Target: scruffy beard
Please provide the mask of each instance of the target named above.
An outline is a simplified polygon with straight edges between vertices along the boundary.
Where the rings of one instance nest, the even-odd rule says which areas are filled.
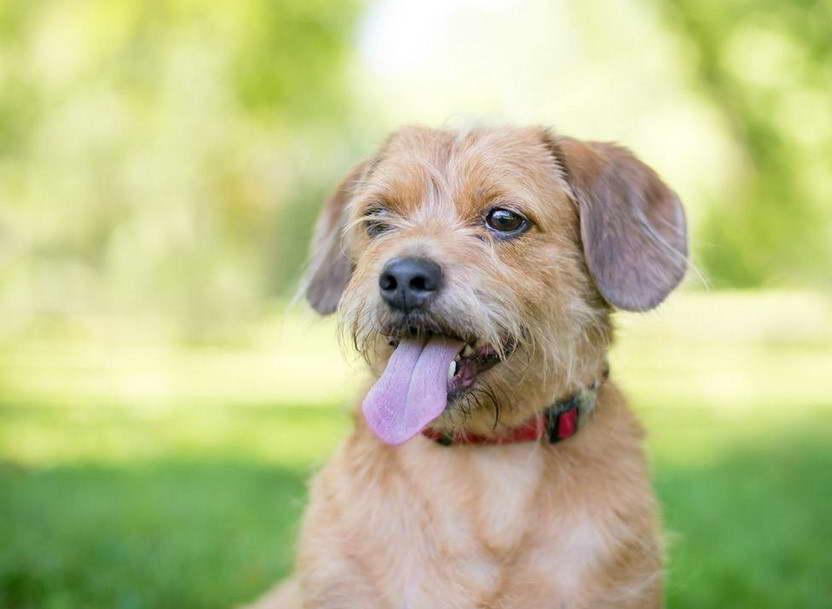
[[[487,361],[470,385],[454,390],[450,380],[446,410],[431,424],[434,428],[447,431],[463,428],[475,433],[488,433],[520,424],[536,411],[591,380],[592,371],[602,367],[603,358],[611,336],[607,311],[578,303],[567,311],[543,310],[497,299],[486,302],[477,298],[456,297],[453,305],[438,303],[430,311],[406,315],[392,311],[378,300],[357,298],[358,287],[354,284],[347,289],[339,311],[339,325],[342,344],[351,344],[367,363],[376,378],[381,374],[400,340],[428,340],[434,334],[458,339],[475,349],[489,349],[494,361]]]

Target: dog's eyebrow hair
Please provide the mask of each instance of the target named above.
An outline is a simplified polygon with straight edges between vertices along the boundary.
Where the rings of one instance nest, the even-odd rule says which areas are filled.
[[[389,212],[389,204],[385,201],[373,201],[368,203],[362,213],[363,216],[373,216],[382,215]]]
[[[392,208],[396,206],[397,202],[384,194],[376,193],[362,201],[358,207],[361,215],[375,215],[379,213],[390,212]]]
[[[500,196],[489,201],[490,207],[484,211],[486,213],[495,208],[499,208],[506,209],[521,215],[537,226],[539,226],[536,216],[530,204],[521,198],[509,196]]]
[[[505,188],[492,184],[478,186],[476,190],[467,199],[481,204],[481,208],[476,215],[477,219],[482,218],[495,208],[505,208],[520,214],[535,225],[539,227],[539,223],[533,210],[533,206],[527,198],[522,196],[518,196]]]

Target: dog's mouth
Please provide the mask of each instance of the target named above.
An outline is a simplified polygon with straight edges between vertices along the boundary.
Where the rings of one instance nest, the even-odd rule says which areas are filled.
[[[363,403],[363,413],[370,427],[384,441],[390,444],[400,444],[413,437],[443,413],[449,401],[457,398],[472,389],[479,376],[501,361],[500,352],[505,356],[510,351],[504,348],[499,351],[490,344],[481,344],[476,340],[464,340],[454,335],[434,333],[424,334],[415,332],[397,333],[389,342],[395,349],[388,361],[385,370],[366,396]]]
[[[448,366],[447,373],[447,396],[449,402],[461,396],[472,388],[480,374],[492,368],[502,360],[498,352],[492,345],[485,343],[480,340],[475,339],[465,343]],[[460,337],[444,335],[436,335],[451,341],[462,341]],[[395,338],[389,341],[390,346],[398,348],[401,339]],[[429,335],[428,340],[433,336]],[[504,350],[505,355],[509,354]]]

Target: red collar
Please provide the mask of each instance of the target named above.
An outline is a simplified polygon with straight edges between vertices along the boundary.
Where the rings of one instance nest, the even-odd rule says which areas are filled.
[[[444,432],[428,427],[421,432],[424,436],[444,446],[455,444],[501,445],[522,442],[537,442],[545,438],[553,444],[575,435],[595,408],[597,393],[607,376],[609,371],[605,371],[603,378],[590,386],[566,398],[557,401],[551,406],[534,416],[522,425],[509,430],[506,434],[494,437],[458,432]]]

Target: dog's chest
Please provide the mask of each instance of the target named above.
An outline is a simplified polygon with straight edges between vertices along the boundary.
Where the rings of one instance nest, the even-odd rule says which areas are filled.
[[[579,517],[565,508],[553,514],[551,508],[558,489],[547,488],[542,454],[531,444],[467,452],[442,449],[409,461],[405,450],[402,462],[403,474],[390,498],[399,503],[396,517],[400,530],[407,532],[404,545],[391,550],[385,563],[389,598],[402,598],[401,607],[523,607],[544,597],[552,598],[553,606],[572,605],[585,569],[595,560],[603,545],[598,526],[589,519]]]

